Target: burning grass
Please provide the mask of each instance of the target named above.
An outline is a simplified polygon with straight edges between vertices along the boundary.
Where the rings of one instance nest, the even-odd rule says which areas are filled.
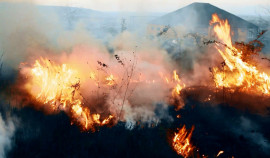
[[[119,121],[126,121],[131,116],[136,119],[140,119],[136,111],[144,108],[149,105],[163,101],[169,104],[173,104],[178,108],[183,107],[183,101],[180,95],[181,91],[185,86],[180,79],[175,69],[170,75],[165,71],[151,72],[153,76],[146,73],[138,73],[136,67],[137,61],[134,51],[129,60],[123,61],[118,55],[114,55],[115,58],[111,58],[114,62],[97,60],[97,62],[92,61],[85,64],[90,66],[87,72],[84,66],[79,65],[80,59],[74,63],[67,60],[63,61],[55,60],[50,60],[47,58],[41,58],[27,64],[23,64],[21,68],[21,76],[26,80],[23,83],[18,81],[20,85],[22,94],[27,94],[20,97],[28,99],[31,103],[35,102],[34,106],[50,112],[47,113],[56,113],[63,111],[70,116],[72,122],[76,123],[83,131],[95,131],[99,126],[111,125],[115,124]],[[148,90],[158,88],[156,87],[165,89],[155,94]],[[153,107],[147,107],[141,113],[146,115],[148,109]],[[141,95],[141,90],[146,90],[145,95]],[[148,122],[151,126],[156,123]],[[135,113],[129,113],[134,109]],[[151,112],[149,115],[153,115]]]
[[[194,125],[189,132],[188,130],[187,130],[185,125],[180,129],[178,129],[178,131],[173,138],[172,144],[173,148],[177,153],[178,154],[186,158],[191,156],[192,153],[195,148],[191,143],[190,141],[192,134],[194,130]]]
[[[56,112],[64,111],[70,118],[72,123],[76,123],[83,131],[95,131],[98,127],[117,124],[119,121],[128,122],[141,121],[136,118],[142,118],[151,125],[154,124],[148,119],[159,120],[154,116],[155,104],[161,102],[174,105],[177,110],[183,108],[185,104],[184,100],[190,96],[201,102],[209,102],[213,104],[227,103],[236,106],[245,108],[250,106],[254,110],[264,113],[270,99],[270,77],[264,67],[258,67],[258,58],[254,59],[258,54],[259,49],[252,47],[246,47],[242,44],[238,43],[234,45],[231,38],[231,28],[228,21],[220,19],[217,14],[214,14],[210,23],[213,28],[214,33],[218,40],[206,44],[214,43],[216,49],[223,61],[221,65],[217,64],[211,69],[212,79],[207,85],[203,85],[195,86],[192,82],[184,83],[190,78],[186,75],[183,80],[176,70],[168,70],[164,63],[157,61],[151,62],[142,58],[143,54],[138,55],[134,51],[127,57],[123,57],[117,54],[111,55],[101,55],[99,53],[93,53],[89,58],[89,51],[85,54],[79,51],[73,54],[69,55],[64,54],[62,59],[57,61],[58,55],[54,55],[53,59],[42,57],[36,58],[28,64],[23,63],[20,72],[20,77],[24,76],[24,82],[17,81],[18,87],[22,87],[18,93],[23,99],[21,100],[27,100],[35,106],[39,106],[51,112]],[[184,125],[172,138],[172,147],[178,154],[187,157],[191,156],[193,151],[196,147],[192,145],[190,141],[194,130],[193,126],[189,132]],[[89,60],[83,59],[87,56]],[[81,56],[79,60],[77,56]]]
[[[106,118],[100,121],[100,114],[92,114],[88,107],[83,106],[83,98],[80,93],[80,79],[78,76],[78,72],[65,64],[60,65],[56,64],[49,60],[41,58],[40,60],[36,60],[31,70],[29,78],[30,78],[25,86],[26,90],[41,104],[43,104],[53,111],[64,111],[70,114],[73,121],[77,122],[83,130],[94,130],[94,126],[102,126],[108,124],[113,117],[114,116],[110,115]],[[111,75],[104,79],[109,82],[105,83],[109,86],[113,86],[113,76]]]
[[[220,19],[217,14],[213,14],[212,21],[210,21],[210,25],[212,25],[215,27],[213,29],[217,37],[226,47],[216,42],[216,48],[222,57],[224,61],[222,68],[214,67],[212,73],[217,87],[238,88],[242,91],[254,94],[258,94],[269,95],[270,85],[270,78],[268,74],[262,70],[259,70],[255,64],[253,64],[246,59],[249,53],[244,52],[240,50],[233,46],[231,36],[231,28],[228,21]]]

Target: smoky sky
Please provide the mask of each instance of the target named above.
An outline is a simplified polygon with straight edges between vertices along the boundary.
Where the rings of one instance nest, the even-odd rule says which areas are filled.
[[[176,10],[189,4],[195,2],[211,3],[212,4],[225,9],[235,14],[246,15],[252,15],[265,14],[265,8],[270,5],[268,1],[266,0],[252,1],[254,0],[241,0],[237,1],[229,0],[222,0],[218,1],[210,0],[184,0],[180,1],[176,0],[170,0],[166,1],[160,0],[148,0],[144,1],[130,0],[114,0],[110,1],[102,0],[94,0],[90,1],[86,0],[79,0],[81,1],[71,0],[66,1],[60,0],[50,0],[46,1],[40,0],[9,0],[8,2],[27,2],[44,5],[70,6],[89,8],[91,9],[103,11],[135,11],[143,13],[144,12],[168,12]],[[8,0],[0,0],[6,2]]]

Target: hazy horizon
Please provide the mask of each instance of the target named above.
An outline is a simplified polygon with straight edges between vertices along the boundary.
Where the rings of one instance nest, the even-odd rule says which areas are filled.
[[[270,11],[270,3],[266,0],[260,0],[256,1],[248,0],[241,0],[237,1],[227,0],[229,1],[221,0],[217,1],[209,0],[183,0],[179,2],[178,0],[170,0],[166,1],[158,0],[153,1],[153,0],[140,1],[130,0],[114,0],[110,1],[102,0],[97,1],[97,0],[90,1],[84,0],[78,1],[70,0],[65,2],[58,0],[47,0],[46,2],[42,0],[0,0],[2,2],[24,2],[33,3],[38,5],[53,6],[61,6],[76,7],[90,9],[98,11],[107,12],[115,12],[146,13],[166,13],[174,11],[195,2],[209,3],[227,11],[237,15],[268,15],[267,10],[268,8]],[[151,8],[148,7],[151,6]]]

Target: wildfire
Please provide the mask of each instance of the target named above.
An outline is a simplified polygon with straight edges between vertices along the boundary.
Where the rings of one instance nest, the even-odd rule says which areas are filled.
[[[101,86],[104,94],[109,95],[109,93],[124,93],[121,91],[124,81],[118,81],[119,76],[115,76],[110,73],[95,73],[95,71],[91,71],[87,74],[82,74],[80,69],[76,69],[75,65],[73,67],[67,63],[62,64],[58,64],[42,57],[41,59],[35,61],[33,65],[29,68],[26,67],[28,79],[25,85],[25,89],[29,92],[30,95],[44,107],[50,111],[56,111],[54,112],[64,111],[70,116],[72,121],[78,124],[84,131],[92,130],[94,131],[96,126],[103,126],[110,123],[115,117],[115,113],[104,118],[104,116],[98,113],[93,113],[90,109],[89,100],[82,95],[82,91],[85,90],[86,85],[94,85],[98,90]],[[180,79],[175,69],[171,77],[162,76],[161,79],[146,78],[142,77],[138,80],[130,79],[131,84],[145,83],[150,85],[159,84],[166,84],[171,93],[170,102],[179,108],[182,107],[183,103],[181,96],[180,97],[181,91],[185,86]],[[96,96],[100,96],[98,92]]]
[[[178,74],[177,73],[175,69],[173,72],[173,79],[176,84],[176,85],[173,90],[172,92],[172,96],[174,97],[178,97],[179,96],[181,91],[185,86],[185,84],[183,84],[179,78]]]
[[[54,108],[58,108],[59,105],[61,105],[65,108],[67,104],[76,105],[80,105],[81,103],[80,99],[78,99],[75,93],[76,91],[79,87],[79,82],[80,82],[78,78],[76,78],[77,73],[75,70],[68,68],[66,64],[61,65],[63,66],[55,65],[51,62],[49,60],[43,59],[39,59],[41,60],[36,60],[33,68],[32,69],[32,75],[33,87],[31,84],[31,89],[32,95],[36,96],[37,100],[44,103],[44,104],[48,104]]]
[[[214,81],[215,81],[217,87],[222,87],[231,88],[238,87],[242,91],[250,93],[254,92],[253,93],[269,95],[270,91],[270,77],[265,72],[261,72],[256,66],[242,60],[246,52],[239,51],[235,48],[232,43],[231,34],[231,28],[229,24],[228,20],[223,20],[219,18],[217,14],[212,14],[212,19],[209,24],[214,26],[213,29],[217,37],[223,45],[219,43],[216,44],[216,48],[224,60],[223,68],[221,69],[217,67],[213,68]],[[226,46],[224,49],[224,45]]]
[[[174,149],[177,153],[178,154],[186,158],[190,156],[192,151],[194,150],[194,147],[190,142],[191,137],[194,130],[194,126],[192,126],[192,129],[188,132],[185,126],[185,125],[177,132],[179,133],[175,133],[175,135],[173,139],[172,145]]]
[[[113,117],[112,115],[102,121],[100,119],[100,114],[91,114],[90,109],[84,105],[82,96],[80,94],[80,79],[76,76],[80,76],[77,71],[69,67],[66,64],[58,65],[54,63],[47,59],[36,60],[31,72],[31,80],[26,87],[30,92],[30,94],[36,98],[36,100],[54,110],[61,110],[71,114],[71,117],[85,130],[94,130],[94,125],[102,126],[103,125],[108,124]],[[105,79],[109,80],[108,85],[111,85],[110,81],[113,80],[113,75],[111,75]],[[90,75],[94,76],[93,74]]]
[[[185,84],[180,80],[179,76],[176,71],[175,69],[173,72],[173,76],[169,79],[170,78],[164,75],[162,75],[164,74],[160,72],[159,74],[162,79],[163,79],[165,83],[172,86],[173,88],[172,93],[172,97],[177,98],[179,97],[182,89],[185,88]]]

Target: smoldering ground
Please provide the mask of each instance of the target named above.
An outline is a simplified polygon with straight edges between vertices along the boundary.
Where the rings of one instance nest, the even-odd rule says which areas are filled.
[[[184,108],[177,112],[171,107],[169,110],[170,115],[175,119],[177,115],[181,115],[181,118],[177,119],[172,123],[168,123],[166,120],[162,120],[160,124],[153,128],[137,126],[132,130],[125,130],[125,125],[121,123],[111,128],[103,127],[94,133],[82,133],[76,125],[70,125],[70,121],[66,114],[62,112],[56,115],[45,115],[41,112],[27,107],[20,110],[14,109],[12,113],[25,122],[20,122],[20,127],[17,128],[12,140],[12,150],[6,154],[9,157],[45,157],[49,156],[56,157],[60,156],[69,157],[126,157],[149,157],[153,156],[158,157],[179,157],[171,148],[169,144],[168,132],[173,135],[174,130],[184,124],[190,129],[193,124],[195,127],[191,142],[198,148],[200,154],[209,155],[209,157],[215,157],[220,150],[224,150],[224,154],[220,157],[231,157],[232,155],[236,157],[256,157],[258,156],[267,157],[269,142],[269,130],[267,130],[269,122],[269,117],[251,114],[247,111],[242,111],[226,105],[213,106],[208,104],[203,104],[190,99]]]

